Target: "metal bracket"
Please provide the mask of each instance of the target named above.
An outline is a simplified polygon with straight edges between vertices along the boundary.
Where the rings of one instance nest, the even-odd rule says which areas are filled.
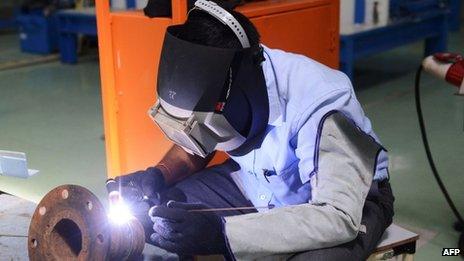
[[[36,174],[40,171],[39,170],[31,169],[27,169],[27,161],[26,154],[22,152],[6,151],[0,150],[0,175],[16,177],[23,178],[27,178]]]

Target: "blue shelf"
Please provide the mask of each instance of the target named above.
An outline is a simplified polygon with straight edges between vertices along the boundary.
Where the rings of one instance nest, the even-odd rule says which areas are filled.
[[[418,15],[398,19],[386,26],[366,29],[365,30],[359,29],[350,34],[341,35],[340,40],[340,67],[343,72],[347,74],[353,80],[353,70],[355,60],[366,56],[395,48],[404,45],[423,40],[425,41],[424,55],[428,55],[436,52],[445,51],[447,47],[448,19],[449,14],[448,10],[437,9],[422,13]]]
[[[46,16],[40,13],[35,14],[21,14],[17,16],[16,20],[19,28],[20,44],[22,52],[27,52],[41,54],[48,54],[56,51],[58,46],[57,33],[56,17],[54,15]]]
[[[79,34],[93,36],[97,36],[97,31],[95,9],[89,8],[90,9],[78,10],[64,10],[57,12],[58,23],[59,41],[59,45],[61,60],[64,63],[68,63],[73,64],[77,63],[77,37]]]

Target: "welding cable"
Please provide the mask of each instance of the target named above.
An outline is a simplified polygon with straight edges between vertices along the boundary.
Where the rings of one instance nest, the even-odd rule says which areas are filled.
[[[429,164],[433,174],[449,206],[456,217],[459,223],[456,227],[464,227],[464,220],[455,205],[442,181],[435,164],[430,148],[428,140],[422,111],[420,95],[420,83],[421,75],[423,68],[421,65],[416,72],[415,81],[415,101],[417,113],[422,139],[427,157]]]

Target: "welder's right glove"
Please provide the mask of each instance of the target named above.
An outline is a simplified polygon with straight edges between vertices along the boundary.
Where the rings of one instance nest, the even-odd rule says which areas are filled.
[[[143,225],[147,240],[153,232],[153,224],[148,215],[148,212],[151,207],[159,203],[159,192],[163,190],[166,186],[164,178],[160,170],[155,167],[151,167],[143,171],[139,171],[111,179],[107,181],[106,186],[109,196],[110,203],[121,200],[125,203],[130,210],[132,215]]]
[[[154,200],[158,197],[158,193],[165,188],[165,181],[162,172],[156,167],[150,167],[143,171],[139,171],[125,175],[119,176],[112,180],[108,180],[106,186],[109,193],[113,191],[119,191],[121,196],[128,202],[146,200],[150,201]]]

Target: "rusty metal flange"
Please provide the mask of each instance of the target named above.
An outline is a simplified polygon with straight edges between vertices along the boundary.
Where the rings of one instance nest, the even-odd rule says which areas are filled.
[[[28,247],[30,260],[106,260],[108,255],[111,240],[110,235],[111,231],[106,216],[106,211],[96,196],[86,189],[82,187],[73,185],[64,185],[56,188],[51,191],[42,199],[33,215],[29,230],[29,238]]]

